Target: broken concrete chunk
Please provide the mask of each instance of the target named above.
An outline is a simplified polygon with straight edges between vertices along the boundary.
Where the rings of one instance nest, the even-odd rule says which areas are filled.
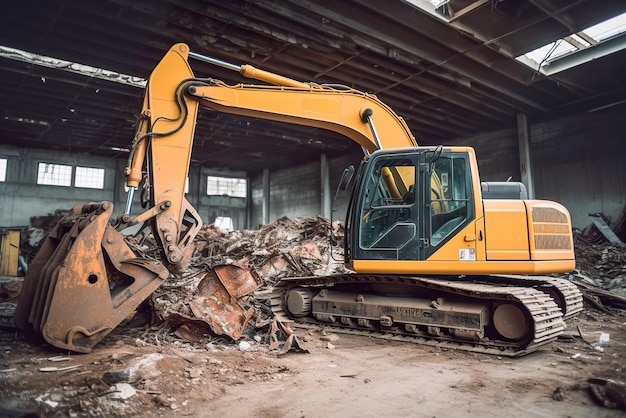
[[[136,394],[136,390],[128,383],[118,383],[114,385],[109,389],[113,392],[110,396],[112,399],[119,399],[123,400],[128,399],[132,397]]]
[[[122,369],[106,371],[102,376],[102,380],[107,384],[111,385],[119,383],[134,382],[141,379],[151,379],[159,376],[162,373],[157,369],[156,365],[163,357],[163,355],[158,353],[150,353],[152,354],[145,355],[132,361],[129,367]]]

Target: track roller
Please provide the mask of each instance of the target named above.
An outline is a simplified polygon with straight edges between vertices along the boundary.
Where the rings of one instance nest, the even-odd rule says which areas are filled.
[[[530,325],[523,311],[517,306],[515,304],[505,303],[495,308],[493,316],[493,324],[497,332],[504,337],[510,340],[521,340],[528,335]]]
[[[311,313],[312,299],[313,295],[311,291],[303,288],[296,288],[289,291],[286,298],[286,303],[287,309],[292,316],[297,317],[303,317],[307,316]]]

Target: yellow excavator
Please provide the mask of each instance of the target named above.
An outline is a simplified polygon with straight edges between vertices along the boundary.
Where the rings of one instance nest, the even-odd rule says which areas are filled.
[[[334,131],[361,145],[365,156],[355,178],[345,226],[345,262],[354,274],[282,279],[272,290],[272,308],[279,321],[305,326],[323,324],[347,333],[387,335],[420,343],[511,356],[526,354],[556,339],[565,327],[563,320],[582,311],[582,294],[571,282],[554,274],[571,272],[575,266],[571,223],[568,211],[556,202],[525,199],[521,183],[480,183],[475,153],[470,147],[419,147],[404,120],[375,96],[348,88],[301,82],[246,65],[238,66],[191,52],[186,44],[175,44],[151,73],[146,90],[142,113],[125,172],[129,191],[125,212],[112,221],[113,203],[105,202],[77,205],[50,233],[28,270],[15,316],[16,325],[25,332],[40,336],[55,347],[86,353],[132,313],[172,272],[186,269],[194,249],[193,240],[202,225],[202,219],[184,197],[198,108],[310,126]],[[161,261],[137,257],[119,230],[148,221],[162,255]],[[188,62],[190,57],[231,69],[264,83],[228,85],[216,79],[195,77]],[[136,216],[131,215],[134,192],[141,186],[141,201],[148,209]],[[236,272],[226,281],[233,287],[249,286],[249,279]],[[354,176],[354,170],[346,170],[347,176]]]

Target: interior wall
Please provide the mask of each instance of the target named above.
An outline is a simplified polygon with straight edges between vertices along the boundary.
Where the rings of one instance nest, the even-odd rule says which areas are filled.
[[[615,220],[626,206],[626,141],[624,137],[626,130],[626,120],[623,116],[625,108],[615,107],[608,109],[545,122],[529,121],[530,145],[536,198],[556,201],[564,205],[570,212],[573,226],[580,229],[587,227],[591,222],[587,214],[601,212]],[[476,148],[481,177],[482,181],[505,181],[510,175],[515,182],[520,180],[517,134],[514,128],[467,138],[459,142]]]
[[[190,189],[187,198],[197,210],[204,223],[214,223],[217,217],[226,217],[231,218],[234,230],[247,229],[247,206],[245,197],[237,197],[225,195],[207,195],[207,176],[239,178],[248,178],[245,172],[225,170],[218,170],[201,167],[191,167],[189,177],[189,184],[194,185],[195,189]]]
[[[622,116],[624,109],[617,107],[550,121],[535,122],[529,120],[530,145],[536,198],[556,201],[564,205],[570,212],[573,226],[582,229],[591,223],[587,214],[601,212],[613,219],[618,217],[626,205],[626,141],[624,137],[626,130],[626,119]],[[283,216],[314,216],[320,214],[320,163],[316,162],[306,166],[270,173],[270,222]],[[521,181],[519,151],[516,127],[505,129],[456,140],[454,144],[472,146],[476,151],[481,181]],[[356,167],[362,158],[361,153],[353,154],[330,160],[331,174],[331,189],[334,193],[343,169],[353,163]],[[252,227],[261,224],[262,177],[251,178],[252,192]],[[338,200],[334,219],[344,219],[349,195],[344,193]]]
[[[319,216],[322,212],[322,188],[320,171],[322,162],[318,161],[306,165],[270,173],[270,185],[269,218],[271,222],[283,217],[293,218],[304,216]],[[364,155],[360,151],[329,159],[329,172],[330,188],[332,195],[330,199],[334,198],[336,189],[344,169],[351,165],[357,168]],[[251,216],[251,228],[257,228],[262,222],[263,178],[260,174],[249,179],[252,189]],[[334,204],[337,209],[333,213],[333,219],[344,220],[349,199],[349,193],[339,193],[337,200]]]
[[[602,110],[549,121],[529,121],[530,148],[536,199],[552,200],[561,203],[569,210],[574,228],[583,229],[591,223],[587,214],[601,212],[615,221],[626,205],[626,127],[625,108],[617,106]],[[313,163],[306,166],[270,173],[270,221],[285,216],[314,216],[320,213],[321,194],[320,189],[319,163]],[[517,127],[505,129],[456,140],[454,145],[468,145],[476,149],[481,181],[521,181]],[[362,157],[361,152],[330,160],[331,176],[331,188],[333,195],[344,168],[351,164],[357,167]],[[252,188],[253,226],[261,223],[262,177],[251,179]],[[336,204],[338,210],[333,214],[334,219],[344,219],[347,207],[349,194],[342,194]]]
[[[6,181],[0,183],[0,227],[30,227],[30,218],[52,214],[58,209],[69,210],[75,205],[91,202],[108,201],[115,205],[113,218],[124,212],[127,196],[124,186],[125,182],[124,171],[127,162],[126,158],[114,159],[77,154],[0,146],[0,158],[7,159]],[[185,197],[194,206],[205,223],[214,222],[217,216],[227,216],[232,219],[235,229],[246,228],[246,198],[207,195],[207,175],[245,178],[245,173],[225,171],[192,166],[189,171],[189,191]],[[40,162],[73,166],[73,174],[76,166],[105,169],[104,189],[77,188],[73,185],[67,186],[39,185],[37,181],[38,166]],[[140,191],[138,191],[133,202],[132,214],[136,215],[144,211],[140,204]]]
[[[6,180],[0,184],[0,227],[19,226],[29,226],[31,216],[43,216],[54,213],[56,209],[71,209],[74,205],[106,200],[115,203],[118,210],[119,203],[114,200],[115,196],[116,178],[115,174],[116,164],[115,160],[90,156],[56,152],[0,146],[0,158],[7,158]],[[72,186],[64,186],[42,185],[37,184],[37,176],[39,163],[47,163],[97,168],[105,168],[104,189],[79,188]]]
[[[613,219],[618,217],[626,204],[626,119],[622,115],[625,109],[617,107],[547,122],[530,122],[530,143],[533,166],[536,198],[553,200],[564,204],[571,213],[573,226],[581,229],[591,224],[587,214],[601,212]],[[106,200],[115,203],[115,216],[123,212],[126,199],[123,174],[126,159],[115,160],[84,155],[0,146],[0,158],[7,158],[6,181],[0,183],[0,227],[29,226],[31,216],[43,216],[60,209],[70,209],[74,204]],[[250,202],[242,198],[206,195],[206,175],[215,175],[241,177],[246,173],[226,173],[193,166],[190,170],[188,200],[198,211],[204,222],[213,222],[216,216],[231,216],[235,229],[256,228],[262,223],[263,180],[260,174],[248,179],[251,187]],[[317,216],[322,212],[321,203],[322,188],[320,176],[321,163],[317,161],[303,166],[270,173],[270,222],[282,217]],[[512,128],[454,141],[459,145],[468,145],[476,148],[481,181],[520,181],[517,133]],[[104,190],[36,184],[38,162],[105,168]],[[343,170],[350,164],[357,166],[363,158],[360,151],[329,159],[330,188],[333,197]],[[341,193],[335,205],[334,219],[344,220],[350,193]],[[133,213],[140,213],[139,196],[136,196]],[[246,212],[250,210],[250,223],[246,222]]]
[[[602,212],[613,220],[617,219],[626,205],[626,121],[623,107],[620,111],[616,108],[611,111],[589,113],[583,116],[567,118],[551,123],[534,124],[532,128],[534,169],[537,198],[553,198],[568,207],[571,213],[573,226],[582,229],[591,223],[588,214]]]

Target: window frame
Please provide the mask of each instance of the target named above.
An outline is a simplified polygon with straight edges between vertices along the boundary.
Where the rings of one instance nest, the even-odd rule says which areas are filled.
[[[72,182],[73,166],[70,165],[53,163],[39,162],[38,167],[37,180],[36,185],[45,185],[65,187],[72,187]],[[54,179],[55,175],[53,173],[49,176],[46,175],[50,166],[54,172],[56,167],[63,169],[58,174],[58,179]],[[42,166],[44,166],[44,171],[42,174]],[[50,176],[49,180],[45,179]],[[70,169],[68,171],[64,169]]]
[[[206,178],[207,183],[206,192],[206,196],[222,196],[226,195],[231,197],[246,198],[247,194],[248,182],[247,178],[235,177],[227,177],[223,176],[207,175]]]
[[[104,188],[106,170],[103,168],[95,167],[75,166],[74,175],[74,187],[79,188],[86,188],[90,189],[103,190]],[[96,172],[101,173],[101,176],[95,179],[100,182],[96,185],[94,181],[93,184],[89,184],[93,178],[91,174]],[[84,170],[88,170],[79,176],[79,172]],[[78,183],[80,178],[81,184]],[[86,181],[86,184],[81,182]]]
[[[0,157],[0,182],[6,182],[6,178],[8,165],[8,159],[3,157]]]

